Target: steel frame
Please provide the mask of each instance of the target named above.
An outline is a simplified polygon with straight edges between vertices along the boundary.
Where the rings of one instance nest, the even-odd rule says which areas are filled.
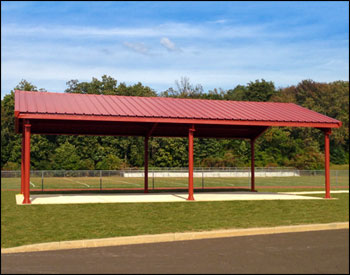
[[[21,193],[24,197],[23,204],[31,204],[30,197],[30,140],[32,132],[31,130],[32,126],[32,121],[25,119],[22,123],[23,130],[22,131],[22,140],[21,177]],[[189,168],[188,187],[188,196],[187,200],[192,201],[194,200],[193,185],[193,144],[194,140],[195,124],[188,124],[188,164]],[[331,128],[323,128],[319,126],[317,128],[323,131],[325,136],[325,198],[330,199],[330,180],[329,163],[330,159],[329,152],[329,137],[331,133]],[[145,163],[144,182],[144,193],[148,193],[148,162],[149,152],[148,147],[149,139],[152,135],[159,124],[159,122],[155,122],[144,135],[144,159]],[[251,191],[256,191],[255,186],[255,168],[254,161],[255,150],[254,145],[257,138],[261,136],[271,125],[260,128],[254,136],[244,137],[250,139],[251,149]],[[246,125],[247,127],[251,127],[253,125]]]

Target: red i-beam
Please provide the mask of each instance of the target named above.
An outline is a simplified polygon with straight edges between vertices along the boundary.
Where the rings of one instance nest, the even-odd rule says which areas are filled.
[[[325,131],[324,129],[325,139],[325,198],[329,199],[330,198],[330,162],[329,143],[329,136],[331,133],[331,129],[326,129]]]
[[[188,165],[189,166],[188,169],[189,180],[188,195],[188,199],[186,200],[194,200],[193,191],[193,134],[195,130],[194,125],[192,125],[192,126],[189,130],[188,142],[189,146],[188,150],[188,160],[189,158]]]
[[[25,138],[24,145],[24,153],[25,151],[24,158],[24,197],[23,204],[29,204],[31,203],[30,198],[30,185],[29,187],[30,181],[30,143],[31,127],[30,123],[26,121],[24,125],[24,140]]]
[[[24,194],[24,188],[25,174],[24,167],[25,145],[24,131],[24,127],[23,126],[22,137],[22,146],[21,163],[21,194]]]

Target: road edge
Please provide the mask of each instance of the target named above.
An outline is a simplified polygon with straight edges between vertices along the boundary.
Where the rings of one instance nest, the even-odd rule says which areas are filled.
[[[337,222],[339,223],[317,224],[296,225],[288,226],[267,227],[259,228],[237,229],[230,229],[195,232],[182,232],[132,236],[94,239],[67,241],[54,242],[34,244],[8,248],[1,248],[1,254],[46,251],[72,249],[112,246],[152,243],[166,242],[192,240],[231,237],[271,234],[316,231],[324,230],[349,229],[349,222]]]

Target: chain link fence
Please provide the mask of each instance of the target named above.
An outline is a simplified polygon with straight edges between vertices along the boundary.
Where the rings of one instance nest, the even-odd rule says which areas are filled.
[[[31,171],[30,176],[30,186],[31,190],[41,191],[58,190],[100,190],[127,189],[144,189],[144,169],[125,169],[123,170],[49,170]],[[257,167],[255,170],[255,188],[324,188],[325,179],[324,170],[299,170],[292,168],[272,167],[274,168],[261,168]],[[218,168],[210,168],[196,167],[194,170],[194,188],[206,189],[213,188],[250,188],[251,173],[249,168],[238,168],[234,167]],[[149,184],[148,182],[149,190],[167,188],[172,189],[181,188],[186,189],[188,186],[188,167],[184,168],[150,168],[148,172]],[[1,190],[20,190],[21,180],[21,171],[1,171]],[[331,170],[330,173],[332,190],[344,188],[349,188],[349,170]]]

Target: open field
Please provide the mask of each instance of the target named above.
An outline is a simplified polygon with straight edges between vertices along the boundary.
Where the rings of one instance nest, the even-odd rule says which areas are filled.
[[[36,176],[32,176],[30,180],[30,188],[37,190],[60,189],[100,189],[123,188],[128,189],[144,187],[144,177],[139,177],[131,178],[118,176],[100,177],[74,177],[70,176],[60,177],[47,177],[43,178]],[[256,177],[255,182],[256,188],[263,187],[282,187],[286,188],[293,187],[323,187],[325,183],[324,175],[320,173],[307,173],[307,174],[295,177]],[[250,188],[250,177],[194,177],[194,188],[217,187]],[[153,177],[150,174],[149,181],[149,189],[166,188],[186,188],[188,185],[188,177]],[[345,188],[349,188],[349,174],[347,170],[331,172],[331,189]],[[12,189],[20,189],[20,178],[2,178],[1,183],[1,190]]]
[[[331,194],[334,199],[326,200],[288,201],[228,201],[206,202],[148,203],[88,204],[64,205],[36,205],[26,206],[16,205],[15,198],[16,191],[7,191],[1,190],[1,228],[2,234],[1,247],[11,247],[28,244],[56,241],[70,240],[151,234],[235,228],[242,228],[319,223],[344,222],[349,220],[349,194]],[[323,194],[313,195],[323,197]]]
[[[349,170],[349,164],[330,164],[330,169],[333,170]]]

